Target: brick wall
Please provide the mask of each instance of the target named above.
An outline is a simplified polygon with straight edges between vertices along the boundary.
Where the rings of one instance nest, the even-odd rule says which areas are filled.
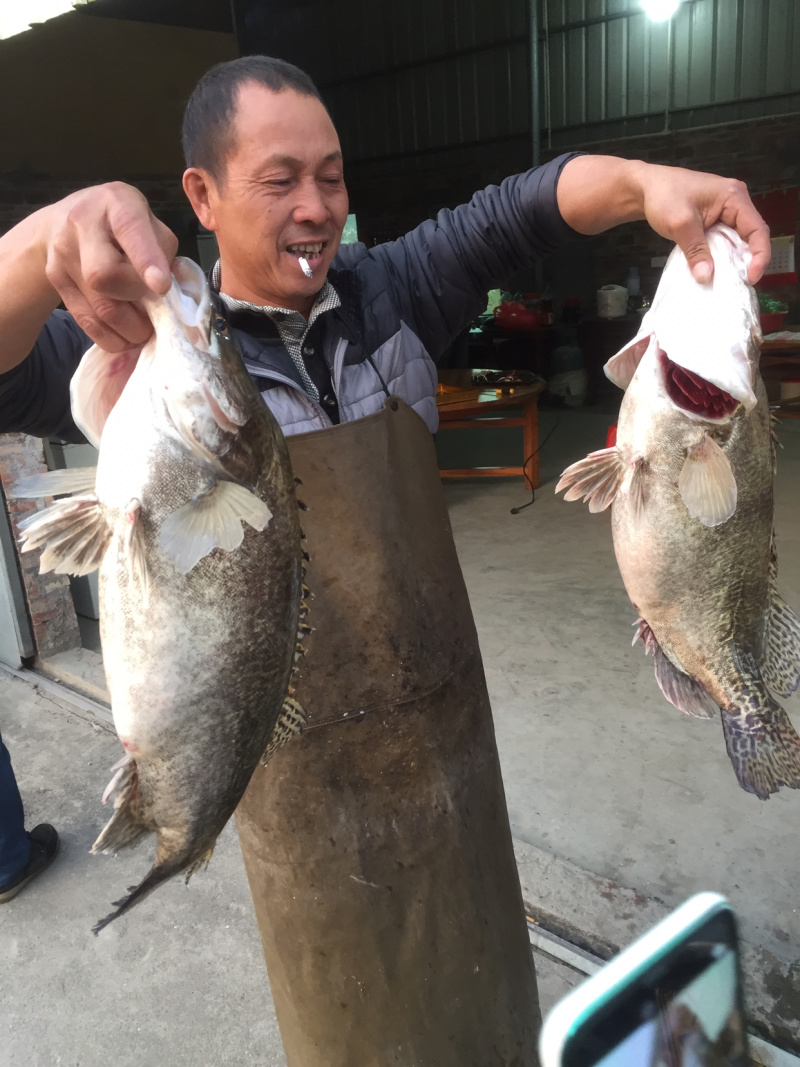
[[[39,575],[39,551],[17,553],[33,628],[37,654],[43,658],[68,649],[80,647],[81,639],[67,576],[51,574]],[[6,492],[20,477],[46,470],[41,441],[23,434],[0,434],[0,482]],[[16,542],[19,537],[19,522],[37,508],[37,502],[5,498]]]
[[[62,179],[41,175],[20,175],[0,174],[0,234],[4,233],[21,220],[40,208],[57,201],[81,188],[117,179],[120,175],[95,175],[91,177]],[[197,231],[197,222],[183,191],[179,175],[133,178],[129,183],[139,189],[149,201],[154,213],[174,231],[187,250],[185,254],[197,256],[193,241]]]

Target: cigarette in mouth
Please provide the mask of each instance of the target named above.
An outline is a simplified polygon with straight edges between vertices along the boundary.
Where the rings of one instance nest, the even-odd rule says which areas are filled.
[[[307,261],[304,257],[298,257],[299,264],[302,270],[306,277],[310,278],[314,275]]]

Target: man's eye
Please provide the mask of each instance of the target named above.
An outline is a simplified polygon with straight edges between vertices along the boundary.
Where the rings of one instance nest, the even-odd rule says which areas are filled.
[[[275,179],[269,180],[267,184],[274,187],[285,187],[291,185],[291,179]]]

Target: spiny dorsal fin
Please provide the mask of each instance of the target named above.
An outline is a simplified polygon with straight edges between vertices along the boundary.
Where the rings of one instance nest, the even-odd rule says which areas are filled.
[[[625,472],[622,458],[616,446],[594,452],[567,468],[562,474],[555,491],[567,490],[564,500],[573,501],[582,498],[588,503],[590,512],[596,513],[608,508],[618,494]]]
[[[98,568],[107,549],[112,534],[105,511],[94,494],[87,496],[78,496],[64,499],[33,515],[20,524],[22,552],[42,549],[40,568],[41,574],[50,571],[75,575],[85,575]]]
[[[690,515],[709,527],[721,525],[735,513],[737,501],[737,486],[730,463],[724,451],[708,434],[704,433],[700,442],[688,451],[679,477],[678,486],[681,497]]]
[[[296,736],[301,733],[307,722],[306,714],[300,704],[289,695],[283,701],[282,709],[269,740],[268,744],[260,761],[261,765],[266,765],[280,749]]]

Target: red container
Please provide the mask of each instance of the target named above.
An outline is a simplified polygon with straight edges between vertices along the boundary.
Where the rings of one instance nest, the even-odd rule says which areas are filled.
[[[782,330],[787,313],[785,312],[775,312],[771,313],[761,313],[760,317],[762,333],[766,334]]]
[[[520,302],[506,301],[495,307],[494,316],[498,325],[508,330],[529,331],[534,330],[545,324],[543,313],[536,311],[532,311]]]

